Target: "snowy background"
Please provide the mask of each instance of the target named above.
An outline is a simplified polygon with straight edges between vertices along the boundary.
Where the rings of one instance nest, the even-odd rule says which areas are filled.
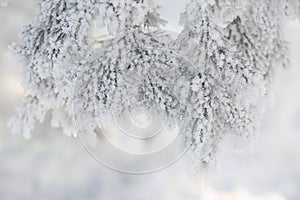
[[[218,166],[210,170],[205,177],[194,175],[189,165],[185,160],[181,160],[172,166],[162,171],[152,174],[135,176],[117,173],[100,165],[85,152],[78,139],[63,136],[60,129],[51,128],[48,123],[38,125],[31,140],[25,141],[22,137],[11,135],[6,123],[8,119],[12,114],[22,95],[22,88],[20,84],[20,72],[21,66],[8,51],[8,45],[18,40],[18,34],[22,26],[30,22],[34,14],[34,0],[8,0],[6,7],[0,6],[0,199],[7,200],[51,200],[63,200],[67,199],[80,200],[114,200],[118,199],[127,200],[174,200],[181,199],[192,200],[196,199],[203,200],[300,200],[300,70],[300,23],[296,20],[287,25],[286,35],[291,47],[291,66],[282,76],[273,108],[267,111],[260,133],[260,138],[254,145],[254,151],[241,154],[235,152],[231,138],[226,139],[220,148],[219,161]],[[176,3],[172,0],[160,0],[162,7],[162,14],[169,22],[168,28],[177,31],[181,30],[178,24],[179,14],[183,9],[188,0],[181,0]]]

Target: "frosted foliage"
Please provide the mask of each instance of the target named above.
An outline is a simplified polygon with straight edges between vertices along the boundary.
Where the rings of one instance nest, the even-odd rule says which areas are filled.
[[[106,19],[105,22],[108,26],[107,25],[108,31],[112,34],[116,34],[121,33],[135,27],[157,27],[161,24],[165,24],[165,21],[159,17],[159,13],[156,11],[159,7],[155,4],[153,0],[110,0],[106,1],[106,3],[101,5],[100,9],[105,12],[100,12],[100,19]]]
[[[22,33],[22,37],[23,41],[22,45],[15,46],[15,51],[23,60],[25,67],[23,70],[23,84],[27,95],[18,109],[22,115],[18,114],[15,118],[11,119],[10,123],[13,128],[13,133],[22,133],[27,136],[31,130],[36,119],[42,119],[40,115],[36,116],[34,110],[28,110],[28,107],[32,107],[41,109],[38,113],[43,112],[63,106],[65,100],[68,96],[66,89],[68,83],[66,77],[71,69],[72,70],[75,63],[85,56],[89,49],[91,44],[90,34],[91,24],[95,14],[94,7],[96,2],[88,1],[78,1],[74,0],[70,1],[61,1],[43,1],[39,4],[37,15],[35,22],[25,27]],[[27,120],[23,120],[25,112]],[[21,106],[28,104],[29,101],[31,106]]]
[[[148,5],[143,1],[107,1],[85,0],[44,0],[38,6],[35,22],[25,27],[22,33],[22,44],[13,46],[17,54],[25,64],[23,71],[23,84],[27,94],[19,108],[18,114],[10,120],[9,124],[13,127],[13,133],[18,134],[22,133],[28,137],[33,127],[34,122],[41,117],[35,116],[34,112],[29,111],[26,105],[29,101],[35,107],[41,109],[45,112],[52,109],[56,114],[58,111],[67,113],[61,116],[66,116],[68,120],[62,119],[64,123],[58,122],[56,119],[54,123],[57,127],[69,121],[71,124],[71,109],[70,100],[74,86],[76,76],[81,67],[80,62],[91,53],[94,51],[93,46],[97,39],[91,37],[92,28],[95,21],[100,22],[100,24],[108,24],[107,29],[113,33],[120,33],[120,31],[129,31],[137,27],[156,27],[164,22],[156,11],[157,7],[151,2],[147,1]],[[64,131],[68,135],[73,134],[69,124]],[[130,19],[134,19],[136,21],[128,20],[128,15],[130,15]],[[27,100],[35,98],[34,102]],[[23,120],[24,114],[28,120]]]
[[[175,41],[159,28],[166,23],[159,15],[159,7],[151,0],[44,0],[39,5],[35,21],[24,28],[22,35],[22,43],[13,47],[25,65],[23,72],[23,83],[26,93],[23,101],[17,109],[17,113],[9,122],[13,132],[29,138],[36,121],[42,122],[47,112],[53,113],[52,126],[62,127],[65,135],[77,135],[73,130],[73,117],[77,122],[78,130],[94,134],[98,126],[96,117],[106,118],[106,112],[121,111],[134,101],[135,106],[158,107],[166,112],[170,123],[179,125],[186,145],[191,147],[189,152],[198,166],[204,166],[214,160],[218,144],[225,135],[234,134],[245,139],[254,136],[259,127],[259,123],[272,87],[276,73],[287,65],[286,53],[288,49],[281,32],[287,16],[299,16],[299,0],[266,0],[262,1],[252,0],[191,0],[181,17],[181,23],[184,28]],[[100,41],[92,37],[94,24],[97,23],[110,34],[107,40]]]
[[[188,121],[190,130],[185,133],[188,142],[192,144],[191,153],[200,164],[207,164],[214,156],[219,141],[228,133],[233,133],[245,138],[252,137],[258,127],[260,118],[265,104],[264,97],[269,95],[269,86],[276,68],[285,66],[286,59],[284,54],[286,49],[285,43],[281,37],[281,3],[272,0],[262,1],[227,1],[205,0],[192,0],[187,7],[181,18],[181,22],[184,26],[184,30],[176,42],[182,54],[189,57],[197,68],[195,77],[191,82],[188,111],[191,117]],[[206,155],[202,152],[204,148],[208,149]]]

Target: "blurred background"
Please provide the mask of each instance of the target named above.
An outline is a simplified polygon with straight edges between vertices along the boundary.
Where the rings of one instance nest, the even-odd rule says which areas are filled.
[[[7,200],[51,200],[63,200],[67,199],[80,200],[114,200],[118,199],[129,200],[175,200],[179,199],[194,200],[300,200],[300,39],[300,22],[293,19],[286,27],[286,38],[291,47],[291,67],[282,74],[273,108],[268,110],[265,116],[258,140],[253,143],[253,151],[238,153],[235,150],[232,138],[227,139],[222,143],[218,157],[218,164],[207,172],[195,175],[192,168],[186,160],[182,159],[170,167],[157,173],[145,175],[130,175],[122,174],[103,167],[87,154],[77,138],[66,138],[60,129],[51,128],[48,122],[38,125],[34,132],[34,138],[25,141],[21,136],[12,136],[6,124],[8,119],[12,115],[22,96],[22,91],[20,74],[21,66],[8,50],[8,45],[14,42],[18,42],[18,35],[22,26],[31,22],[35,12],[35,0],[12,0],[0,1],[0,199]],[[182,0],[175,2],[171,0],[159,0],[162,6],[162,15],[169,21],[168,28],[177,31],[181,28],[178,24],[179,14],[183,9],[188,0]]]

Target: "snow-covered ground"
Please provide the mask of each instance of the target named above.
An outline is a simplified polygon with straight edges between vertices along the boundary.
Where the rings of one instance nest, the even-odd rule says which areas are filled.
[[[12,114],[22,95],[22,89],[20,85],[20,64],[7,52],[7,45],[18,39],[18,34],[22,25],[30,22],[34,13],[34,5],[33,0],[8,0],[8,7],[0,7],[0,200],[45,200],[49,199],[97,200],[101,199],[106,200],[128,199],[133,200],[180,200],[184,199],[191,200],[197,199],[204,200],[300,200],[300,194],[300,89],[300,23],[295,21],[288,25],[287,31],[287,38],[291,46],[291,66],[283,76],[273,109],[268,110],[264,121],[259,140],[254,144],[255,152],[239,154],[235,153],[230,139],[225,140],[220,149],[218,166],[207,173],[204,180],[194,175],[187,161],[181,160],[165,170],[152,174],[135,176],[117,173],[100,165],[85,152],[77,139],[63,136],[60,129],[53,129],[46,123],[37,127],[31,140],[26,141],[19,136],[12,136],[6,125],[7,120]],[[167,18],[170,22],[168,28],[177,31],[181,29],[177,24],[179,13],[184,7],[187,0],[182,0],[175,3],[171,0],[161,0],[163,17]]]

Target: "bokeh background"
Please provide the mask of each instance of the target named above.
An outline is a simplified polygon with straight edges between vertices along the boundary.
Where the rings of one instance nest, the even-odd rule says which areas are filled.
[[[22,26],[31,22],[35,12],[35,0],[8,0],[6,5],[0,0],[0,200],[63,200],[67,199],[80,200],[115,200],[120,199],[127,200],[197,200],[300,200],[300,194],[300,36],[300,22],[293,19],[286,27],[286,38],[291,47],[291,65],[286,71],[282,73],[276,94],[276,100],[272,108],[268,110],[265,116],[259,137],[251,149],[241,153],[235,150],[236,143],[232,138],[228,138],[222,143],[218,157],[218,164],[207,172],[195,175],[189,163],[184,158],[167,169],[153,174],[143,175],[126,175],[113,171],[102,166],[94,160],[85,152],[77,138],[69,138],[63,135],[60,129],[51,128],[48,122],[38,125],[34,132],[34,137],[29,140],[25,140],[20,136],[11,135],[7,122],[22,96],[22,91],[20,74],[22,66],[8,50],[8,45],[14,42],[18,42],[18,35]],[[168,28],[178,32],[181,28],[178,24],[179,16],[188,0],[159,0],[162,6],[162,15],[169,21]]]

